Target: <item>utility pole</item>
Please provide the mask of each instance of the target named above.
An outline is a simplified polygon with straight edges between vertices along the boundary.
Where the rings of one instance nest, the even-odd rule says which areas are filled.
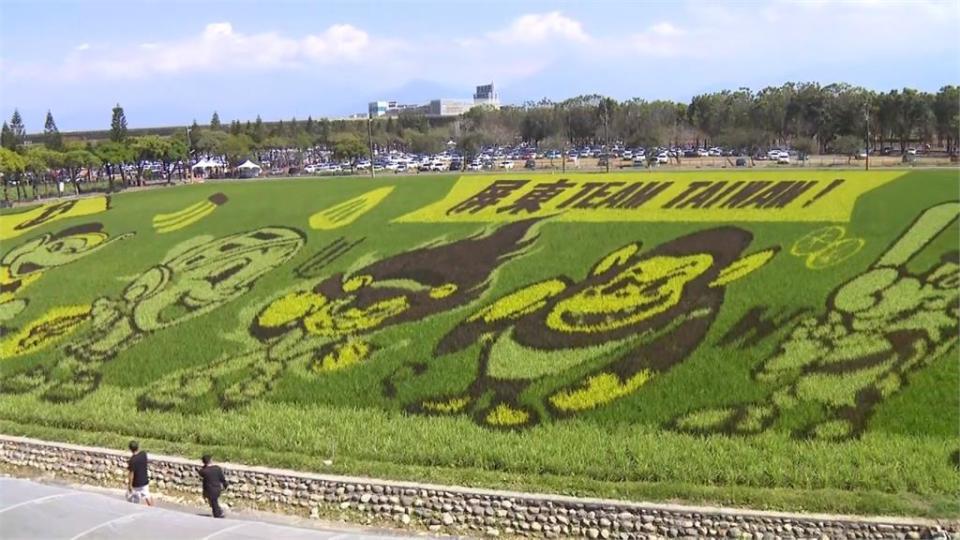
[[[869,120],[869,103],[865,108],[865,127],[866,125],[865,134],[865,170],[869,171],[869,161],[870,143]]]
[[[610,173],[610,166],[611,154],[609,142],[608,126],[609,120],[609,103],[606,101],[602,101],[604,111],[603,115],[604,127],[604,152],[606,159],[606,172]]]
[[[570,131],[569,126],[569,112],[562,108],[563,130],[563,135],[564,140],[561,141],[561,172],[565,175],[565,167],[567,152],[567,139]]]
[[[370,172],[371,178],[375,178],[374,161],[373,147],[372,132],[372,114],[368,112],[368,143],[370,159]]]

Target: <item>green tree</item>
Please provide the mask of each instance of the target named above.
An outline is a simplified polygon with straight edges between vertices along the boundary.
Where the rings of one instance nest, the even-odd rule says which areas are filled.
[[[352,135],[348,135],[336,141],[333,148],[333,157],[338,160],[348,160],[353,167],[355,160],[367,154],[369,149],[362,143],[358,137]]]
[[[94,152],[101,161],[106,170],[109,186],[108,188],[111,193],[114,189],[114,175],[116,171],[119,171],[123,185],[127,185],[127,180],[124,166],[133,161],[134,157],[133,153],[128,145],[120,142],[108,141],[102,141],[94,147]]]
[[[237,135],[233,135],[220,131],[203,131],[198,138],[197,145],[198,152],[210,156],[221,156],[225,154],[225,145],[228,138]]]
[[[250,157],[252,148],[254,143],[250,136],[243,134],[238,135],[229,135],[223,143],[222,152],[227,159],[229,164],[234,166],[238,165]]]
[[[24,124],[21,116],[18,110],[16,108],[13,113],[9,124],[9,128],[11,135],[12,146],[8,148],[15,150],[19,150],[23,148],[26,138],[26,133]]]
[[[935,117],[937,136],[941,143],[945,145],[946,151],[951,155],[955,154],[960,136],[960,87],[953,85],[949,85],[941,88],[934,98],[933,111]]]
[[[559,128],[556,115],[552,109],[544,108],[535,108],[525,112],[520,129],[523,140],[537,145],[543,140],[557,133]]]
[[[254,142],[258,143],[264,140],[267,135],[260,115],[257,115],[253,127],[252,132],[250,135]]]
[[[128,135],[127,122],[123,108],[118,103],[112,110],[112,115],[110,133],[110,140],[114,142],[126,142]]]
[[[457,148],[461,153],[463,158],[461,166],[465,167],[467,163],[477,157],[485,144],[487,144],[487,140],[483,134],[479,132],[470,132],[461,137],[457,143]]]
[[[35,198],[39,198],[39,183],[48,184],[54,181],[54,171],[63,167],[64,153],[51,150],[38,146],[34,146],[27,149],[23,154],[27,171],[31,173],[29,177]]]
[[[896,115],[894,121],[894,132],[900,144],[901,152],[905,152],[908,144],[918,129],[928,123],[933,116],[932,106],[928,95],[906,87],[896,99]]]
[[[2,130],[0,130],[0,147],[10,150],[14,150],[16,148],[16,144],[14,138],[13,133],[6,121],[2,122]]]
[[[856,156],[863,148],[864,144],[864,139],[855,135],[842,135],[831,142],[830,148],[835,154],[844,155],[848,157],[848,164],[852,157]]]
[[[20,192],[21,194],[20,180],[26,168],[26,162],[22,156],[11,150],[4,147],[0,147],[0,174],[2,174],[3,184],[3,194],[4,200],[9,202],[9,185],[16,185],[18,199],[21,199]]]
[[[166,144],[160,157],[162,168],[168,184],[172,184],[174,168],[177,170],[181,181],[184,176],[183,166],[185,161],[189,159],[189,144],[184,134],[179,132],[165,140]]]
[[[81,194],[79,183],[81,171],[86,168],[87,172],[88,180],[91,169],[100,165],[101,161],[97,156],[85,150],[70,150],[62,154],[61,162],[68,174],[68,180],[72,183],[77,195]]]
[[[804,157],[816,153],[817,149],[817,144],[811,137],[800,137],[792,140],[791,146],[796,150]]]
[[[409,137],[409,147],[412,152],[418,154],[433,154],[441,152],[445,147],[446,137],[436,133],[426,133],[412,132]]]
[[[218,113],[214,111],[211,118],[209,128],[212,130],[221,130],[222,128],[221,122]]]
[[[45,121],[43,140],[45,145],[49,148],[55,150],[62,150],[63,146],[62,136],[57,127],[53,117],[52,112],[48,110]]]
[[[191,125],[188,129],[188,146],[190,154],[195,157],[199,154],[199,142],[202,134],[202,130],[194,119]]]
[[[168,140],[157,135],[143,135],[145,136],[136,137],[131,140],[130,145],[133,155],[137,173],[137,183],[142,186],[145,179],[144,173],[147,163],[152,162],[161,161],[168,151]]]

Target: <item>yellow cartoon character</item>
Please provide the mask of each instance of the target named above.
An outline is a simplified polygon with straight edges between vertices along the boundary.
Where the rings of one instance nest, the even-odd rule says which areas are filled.
[[[435,351],[438,356],[478,349],[479,361],[477,376],[464,393],[417,399],[408,410],[430,414],[469,413],[482,425],[507,428],[527,426],[550,417],[563,417],[598,407],[635,392],[648,381],[689,356],[705,336],[721,306],[726,285],[765,265],[776,253],[776,247],[741,257],[753,236],[740,228],[725,227],[693,233],[644,252],[636,242],[619,249],[599,260],[586,278],[577,282],[565,276],[548,279],[510,293],[474,313],[442,339]],[[418,373],[427,373],[428,365],[402,369],[385,383],[393,393]]]
[[[172,375],[151,386],[140,398],[140,407],[158,409],[182,408],[192,402],[209,402],[212,396],[224,408],[243,406],[268,391],[279,377],[295,366],[298,372],[322,375],[356,366],[370,357],[377,350],[370,338],[376,332],[394,325],[413,322],[460,307],[478,298],[486,288],[493,272],[502,264],[523,251],[534,240],[526,236],[535,219],[504,225],[492,233],[412,250],[366,264],[347,274],[335,273],[307,288],[281,294],[261,308],[249,326],[249,335],[258,345],[238,356],[229,357],[199,370],[187,370]]]
[[[21,244],[6,253],[0,261],[0,324],[15,318],[28,305],[28,299],[22,297],[24,289],[39,279],[45,271],[68,264],[94,253],[117,241],[132,237],[134,233],[126,233],[111,239],[99,223],[90,223],[52,233],[45,234]],[[89,310],[89,306],[56,307],[36,320],[29,323],[20,331],[6,330],[0,344],[4,359],[13,357],[46,347],[73,331],[84,319]]]
[[[51,401],[71,401],[85,396],[99,385],[101,365],[150,334],[208,313],[247,292],[260,277],[290,259],[304,245],[304,238],[298,230],[281,227],[266,227],[252,231],[234,234],[218,238],[200,237],[183,243],[174,248],[162,262],[150,268],[127,286],[118,298],[103,297],[94,301],[91,312],[91,331],[64,348],[64,353],[53,367],[39,366],[29,371],[9,377],[1,382],[5,391],[22,392],[43,385],[49,385],[41,397]]]

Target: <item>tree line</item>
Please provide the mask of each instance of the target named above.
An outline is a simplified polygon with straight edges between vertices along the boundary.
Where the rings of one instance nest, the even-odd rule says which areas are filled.
[[[756,91],[746,88],[701,94],[686,103],[636,98],[622,101],[599,95],[584,95],[558,102],[543,100],[494,110],[478,107],[457,118],[432,118],[410,114],[364,121],[315,119],[264,122],[258,115],[254,121],[222,123],[216,111],[207,124],[140,130],[135,137],[128,129],[123,108],[118,104],[112,111],[109,131],[61,134],[49,110],[41,133],[27,135],[21,114],[15,110],[9,122],[4,122],[0,136],[0,167],[5,183],[27,175],[30,182],[58,181],[65,173],[78,191],[76,172],[101,170],[113,190],[115,180],[125,186],[142,184],[146,178],[157,173],[170,183],[175,175],[183,177],[188,160],[216,156],[236,165],[246,159],[268,160],[273,167],[295,167],[319,149],[331,151],[336,160],[353,160],[374,151],[400,150],[424,154],[438,153],[452,140],[467,157],[484,147],[512,145],[522,141],[548,150],[619,142],[631,147],[720,146],[754,153],[770,147],[791,147],[806,153],[851,153],[867,147],[874,149],[897,145],[902,153],[911,145],[932,145],[954,156],[960,137],[960,87],[948,84],[934,94],[909,88],[879,92],[847,84],[789,83]]]

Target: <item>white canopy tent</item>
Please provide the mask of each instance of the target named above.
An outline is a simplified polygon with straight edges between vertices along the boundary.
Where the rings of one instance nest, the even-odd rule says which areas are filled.
[[[202,178],[213,173],[221,173],[225,168],[223,163],[212,159],[203,158],[191,167],[191,171],[194,177]]]
[[[247,160],[237,167],[238,173],[241,178],[250,178],[259,176],[262,168],[258,165],[249,160]]]

